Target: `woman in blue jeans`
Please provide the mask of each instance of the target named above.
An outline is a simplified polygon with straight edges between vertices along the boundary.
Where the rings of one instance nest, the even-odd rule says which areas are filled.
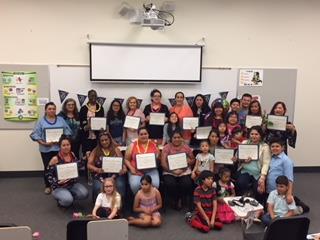
[[[102,187],[102,183],[105,178],[109,178],[111,177],[115,179],[116,185],[118,191],[122,197],[125,195],[126,189],[126,182],[125,175],[127,171],[126,167],[123,163],[122,169],[117,173],[112,173],[104,172],[102,167],[103,157],[123,157],[121,152],[112,138],[110,133],[107,131],[101,131],[98,136],[98,141],[97,145],[90,154],[88,160],[88,170],[92,172],[94,177],[93,186],[93,202],[101,191]]]
[[[58,202],[59,206],[65,207],[69,207],[73,204],[74,200],[80,200],[88,198],[88,190],[81,184],[77,182],[77,179],[58,179],[57,170],[57,165],[71,163],[77,163],[78,167],[81,163],[75,156],[71,149],[71,139],[63,135],[62,135],[59,141],[60,150],[57,155],[52,158],[49,163],[47,177],[49,183],[51,184],[52,194]]]

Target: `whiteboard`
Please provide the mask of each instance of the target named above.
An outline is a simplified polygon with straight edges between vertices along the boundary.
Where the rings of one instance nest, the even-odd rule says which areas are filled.
[[[121,81],[148,82],[201,82],[202,52],[202,47],[198,45],[156,45],[101,43],[90,43],[90,76],[92,81],[98,81],[117,82]]]
[[[107,111],[111,102],[115,98],[121,98],[126,99],[131,96],[135,96],[142,100],[141,108],[143,109],[145,105],[150,104],[150,91],[156,88],[162,92],[162,102],[171,108],[168,98],[174,98],[175,93],[178,91],[184,92],[185,96],[194,96],[199,93],[204,94],[211,94],[210,104],[215,99],[220,97],[219,92],[229,91],[227,98],[229,101],[237,95],[237,81],[238,69],[203,69],[202,71],[203,79],[201,83],[193,84],[178,84],[174,85],[166,83],[157,84],[153,83],[135,83],[127,84],[123,83],[119,84],[91,82],[90,79],[90,72],[88,66],[59,66],[53,65],[49,66],[50,78],[50,92],[51,100],[57,104],[57,109],[61,108],[60,100],[58,90],[63,90],[69,93],[67,98],[71,97],[77,100],[77,94],[87,95],[88,90],[95,89],[99,96],[107,98],[104,105],[105,110]]]

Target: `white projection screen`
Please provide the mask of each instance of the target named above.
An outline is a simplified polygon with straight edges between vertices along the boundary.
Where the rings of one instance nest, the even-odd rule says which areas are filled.
[[[202,56],[202,46],[196,45],[169,45],[135,44],[101,43],[90,43],[90,75],[91,81],[110,82],[142,82],[191,83],[201,82]]]

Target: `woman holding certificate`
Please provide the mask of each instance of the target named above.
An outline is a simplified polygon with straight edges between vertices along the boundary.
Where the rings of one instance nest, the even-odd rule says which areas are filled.
[[[146,118],[146,126],[150,135],[150,139],[156,140],[157,145],[158,144],[162,144],[163,132],[163,127],[168,118],[169,112],[169,110],[167,106],[161,103],[161,99],[162,95],[160,91],[157,89],[153,89],[150,94],[151,100],[151,104],[146,105],[144,109],[144,113]]]
[[[140,182],[141,178],[144,174],[148,174],[152,178],[152,182],[154,187],[159,188],[159,174],[157,168],[157,162],[159,151],[155,143],[149,139],[149,134],[146,128],[144,127],[138,129],[138,139],[131,144],[126,151],[125,156],[125,163],[128,169],[128,178],[130,187],[133,193],[136,194],[140,187]]]
[[[59,206],[65,207],[69,207],[73,204],[74,200],[82,200],[88,198],[88,190],[81,184],[77,182],[78,174],[78,169],[80,162],[75,156],[71,150],[71,139],[63,135],[59,141],[60,150],[57,155],[52,158],[49,163],[47,177],[53,191],[52,194],[57,201]]]
[[[191,168],[195,161],[192,149],[186,144],[184,142],[183,136],[181,132],[174,132],[170,143],[166,145],[162,151],[161,161],[161,165],[163,169],[163,177],[166,190],[169,196],[172,200],[174,204],[174,208],[181,209],[182,205],[181,202],[182,198],[187,199],[188,201],[188,207],[192,207],[193,182],[191,178]]]
[[[175,95],[175,105],[170,109],[170,113],[175,112],[178,116],[180,124],[182,124],[183,127],[183,118],[189,117],[193,117],[193,113],[191,109],[188,105],[184,104],[185,97],[183,92],[177,92]],[[191,139],[191,133],[190,129],[184,129],[183,134],[183,138],[185,139],[186,143],[189,143]]]
[[[64,102],[62,106],[62,109],[58,115],[62,117],[66,122],[72,131],[71,140],[72,138],[72,143],[71,148],[72,146],[72,151],[79,160],[80,140],[80,133],[79,135],[80,125],[79,114],[75,99],[69,98],[64,101]]]
[[[287,151],[288,145],[294,148],[296,143],[297,133],[295,126],[291,123],[287,121],[287,116],[285,116],[287,110],[286,107],[285,103],[279,101],[274,104],[270,113],[268,116],[268,120],[266,134],[266,142],[269,143],[271,139],[276,138],[280,138],[284,143],[285,141],[285,147],[284,151],[287,155]]]
[[[83,156],[86,156],[87,152],[91,152],[95,147],[97,143],[97,139],[98,131],[96,130],[92,130],[91,125],[91,119],[96,117],[103,118],[104,116],[104,110],[102,106],[97,102],[97,92],[93,89],[88,91],[88,103],[82,107],[81,107],[79,115],[80,121],[81,134],[82,144],[82,150]]]
[[[251,145],[256,145],[258,159],[254,159],[250,157],[244,159],[238,159],[239,163],[239,174],[236,183],[237,195],[243,195],[251,191],[258,200],[262,200],[261,194],[265,193],[266,176],[268,172],[271,159],[271,155],[270,148],[263,140],[263,131],[261,126],[254,126],[248,131],[249,139],[244,141],[242,146]],[[239,144],[239,157],[243,154],[240,153],[241,149]]]
[[[106,131],[101,131],[98,136],[98,141],[97,145],[90,154],[88,160],[88,170],[92,172],[94,180],[93,183],[93,199],[94,201],[101,190],[104,179],[112,177],[116,183],[117,189],[122,196],[124,196],[126,191],[125,187],[126,183],[125,174],[127,170],[123,162],[123,157],[121,151],[117,148],[116,144],[113,140],[110,133]]]
[[[65,121],[62,117],[56,116],[56,105],[52,102],[50,102],[45,105],[45,116],[38,121],[35,126],[33,131],[30,135],[31,139],[38,142],[44,169],[45,194],[50,194],[51,190],[50,185],[46,177],[47,170],[48,164],[52,157],[53,157],[57,154],[59,150],[59,146],[58,142],[62,134],[68,135],[72,134],[71,130]]]
[[[145,115],[144,114],[139,107],[138,100],[137,98],[132,96],[128,98],[126,104],[128,111],[126,117],[125,124],[124,122],[125,132],[125,141],[127,146],[129,146],[132,142],[133,141],[138,138],[138,133],[137,129],[140,127],[144,126],[145,119]]]

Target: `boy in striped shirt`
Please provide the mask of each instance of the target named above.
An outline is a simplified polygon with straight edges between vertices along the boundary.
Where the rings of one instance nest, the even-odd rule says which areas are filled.
[[[198,178],[199,186],[195,189],[194,194],[194,202],[196,206],[196,212],[191,222],[191,226],[197,229],[202,232],[208,232],[212,229],[216,229],[218,230],[222,229],[223,225],[221,222],[216,221],[217,202],[215,189],[212,187],[214,179],[214,174],[210,171],[205,170],[201,172]]]

